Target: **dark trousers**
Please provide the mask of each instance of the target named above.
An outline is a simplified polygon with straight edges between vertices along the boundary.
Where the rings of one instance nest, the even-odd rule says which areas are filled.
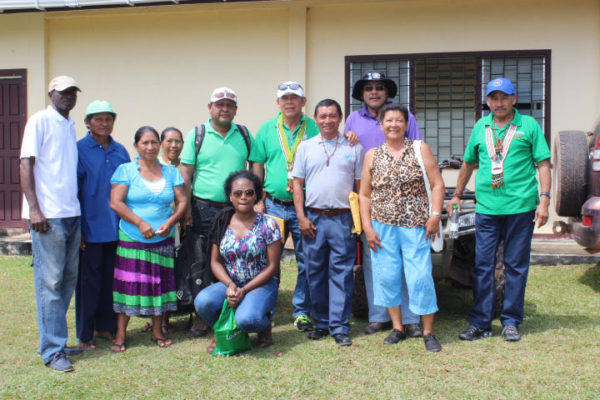
[[[195,233],[202,235],[208,238],[210,233],[211,223],[214,217],[222,208],[212,206],[192,198],[192,212],[193,224],[192,228]]]
[[[117,316],[113,310],[113,288],[114,270],[117,242],[106,242],[104,243],[87,243],[85,250],[80,252],[79,272],[76,290],[76,324],[77,336],[80,341],[88,342],[93,339],[94,330],[115,333],[117,326]]]
[[[518,326],[523,321],[525,289],[527,281],[530,260],[531,244],[534,226],[533,219],[535,215],[534,211],[508,215],[496,215],[476,214],[476,256],[474,268],[472,272],[473,278],[474,304],[470,314],[469,320],[471,324],[480,328],[490,328],[495,312],[495,288],[494,279],[496,259],[495,255],[500,240],[504,239],[504,262],[506,270],[506,281],[503,308],[500,318],[503,326],[510,325]]]
[[[312,303],[312,313],[317,329],[329,329],[330,335],[341,334],[349,334],[350,330],[349,319],[350,315],[353,286],[353,268],[356,257],[356,237],[351,233],[352,221],[351,213],[348,212],[329,217],[307,210],[306,215],[316,227],[315,236],[312,240],[306,236],[302,237],[310,296]]]

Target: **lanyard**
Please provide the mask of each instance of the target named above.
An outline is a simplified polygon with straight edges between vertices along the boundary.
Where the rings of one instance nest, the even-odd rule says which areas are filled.
[[[492,176],[491,186],[495,189],[500,187],[504,183],[503,168],[503,163],[507,155],[513,137],[516,130],[516,125],[512,124],[508,130],[503,140],[497,137],[494,143],[491,125],[486,127],[486,145],[491,162]]]
[[[300,130],[297,135],[296,139],[291,149],[290,148],[288,140],[283,127],[283,114],[280,114],[277,123],[280,145],[285,157],[286,161],[286,168],[289,173],[293,168],[295,153],[304,136],[306,128],[306,120],[302,122]]]

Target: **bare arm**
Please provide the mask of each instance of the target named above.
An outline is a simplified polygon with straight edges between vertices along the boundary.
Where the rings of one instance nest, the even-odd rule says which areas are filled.
[[[264,181],[264,163],[254,162],[252,166],[252,172],[259,177],[261,181]],[[258,203],[256,204],[254,208],[256,212],[258,212],[265,213],[266,211],[264,203],[264,195],[263,193],[263,198],[259,199]]]
[[[465,161],[462,165],[459,174],[453,198],[447,203],[446,208],[449,216],[452,216],[452,210],[454,205],[458,205],[458,211],[462,210],[461,209],[460,202],[460,198],[462,195],[467,183],[471,177],[474,170],[477,165],[476,163],[470,163]]]
[[[46,219],[40,208],[37,197],[35,186],[35,179],[33,169],[35,162],[35,157],[29,157],[20,159],[20,175],[21,187],[29,205],[30,221],[33,229],[41,233],[45,233],[47,229]]]
[[[546,159],[538,163],[539,180],[539,184],[541,192],[550,192],[551,186],[551,173],[550,160]],[[545,196],[540,196],[540,203],[537,208],[535,214],[534,222],[537,222],[537,226],[538,228],[542,226],[547,222],[549,215],[548,209],[550,201],[549,197]]]
[[[372,227],[371,218],[371,200],[372,188],[371,183],[372,183],[370,171],[372,167],[373,155],[373,150],[369,150],[365,155],[363,163],[363,168],[361,174],[359,196],[359,204],[362,226],[367,240],[368,246],[376,252],[378,247],[382,248],[379,237]]]
[[[436,160],[430,148],[426,143],[422,143],[421,148],[421,152],[423,159],[425,168],[431,189],[432,202],[431,207],[432,213],[426,224],[426,239],[433,238],[432,236],[436,236],[439,235],[439,223],[441,219],[441,215],[433,215],[434,212],[441,214],[443,206],[444,195],[445,189],[443,180]]]
[[[189,202],[190,206],[192,206],[191,194],[192,180],[194,173],[195,169],[195,165],[182,163],[181,166],[181,174],[184,181],[184,193],[185,197]],[[191,207],[187,207],[184,218],[184,226],[192,226],[193,222],[191,211]]]
[[[125,203],[125,199],[128,191],[128,186],[123,184],[113,184],[111,190],[110,207],[118,214],[120,218],[137,226],[144,238],[148,239],[154,237],[156,234],[150,225],[134,213],[131,210]]]
[[[302,234],[310,238],[314,238],[315,236],[314,232],[316,228],[312,223],[306,216],[304,210],[305,195],[303,190],[305,183],[305,179],[295,177],[293,183],[293,199],[299,226],[299,228]]]

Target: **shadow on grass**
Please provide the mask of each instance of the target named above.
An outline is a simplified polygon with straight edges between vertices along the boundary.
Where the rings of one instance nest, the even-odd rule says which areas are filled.
[[[581,277],[580,276],[579,282],[590,287],[596,292],[600,292],[600,263],[591,268],[587,269]]]

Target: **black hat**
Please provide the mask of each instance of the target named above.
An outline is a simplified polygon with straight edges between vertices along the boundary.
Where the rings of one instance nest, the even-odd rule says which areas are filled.
[[[372,81],[382,81],[386,87],[388,92],[388,98],[394,98],[397,93],[397,86],[393,80],[386,78],[384,73],[379,72],[375,71],[370,71],[363,75],[362,79],[358,80],[353,87],[352,96],[355,100],[363,101],[363,89],[367,82]]]

